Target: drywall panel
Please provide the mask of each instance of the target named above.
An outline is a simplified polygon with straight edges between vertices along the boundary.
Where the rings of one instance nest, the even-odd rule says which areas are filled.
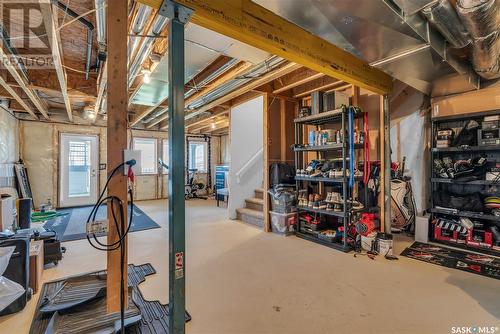
[[[0,164],[16,162],[19,156],[19,134],[18,136],[19,121],[13,116],[5,110],[0,109]]]
[[[258,152],[263,150],[263,120],[264,100],[263,95],[231,108],[230,125],[231,137],[230,150],[231,162],[229,176],[229,182],[230,198],[228,210],[230,218],[236,218],[236,209],[245,206],[245,198],[252,197],[255,189],[262,187],[263,175],[263,157],[251,160]],[[239,179],[237,175],[246,164],[245,172],[241,174]],[[251,165],[247,164],[252,161]]]

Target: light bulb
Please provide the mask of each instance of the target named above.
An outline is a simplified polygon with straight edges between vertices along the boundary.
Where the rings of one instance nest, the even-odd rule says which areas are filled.
[[[212,122],[211,127],[213,129],[217,128],[216,127],[216,123],[214,122]]]
[[[151,81],[150,73],[148,72],[144,72],[143,78],[143,82],[147,84],[149,84]]]

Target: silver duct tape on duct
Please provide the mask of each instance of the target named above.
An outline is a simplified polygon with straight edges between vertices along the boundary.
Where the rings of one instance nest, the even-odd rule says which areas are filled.
[[[461,21],[453,7],[448,0],[440,0],[423,9],[422,13],[427,19],[446,39],[454,48],[462,48],[468,45],[471,41],[468,31]]]
[[[500,78],[500,0],[457,0],[457,11],[462,21],[472,36],[473,40],[472,61],[474,69],[479,75],[488,80]]]

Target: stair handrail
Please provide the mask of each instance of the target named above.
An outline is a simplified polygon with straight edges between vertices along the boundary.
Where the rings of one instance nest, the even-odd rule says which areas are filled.
[[[238,184],[239,183],[241,183],[241,177],[246,174],[250,167],[254,165],[260,158],[263,154],[263,147],[262,147],[242,166],[236,174]]]

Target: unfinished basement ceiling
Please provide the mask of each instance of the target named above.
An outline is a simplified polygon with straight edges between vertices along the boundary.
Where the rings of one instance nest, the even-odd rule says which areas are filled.
[[[359,57],[401,81],[428,95],[431,93],[433,81],[449,74],[458,73],[466,76],[473,86],[477,84],[478,77],[471,69],[463,53],[444,47],[444,39],[439,35],[437,46],[432,43],[427,43],[414,29],[426,30],[427,26],[425,19],[419,15],[418,11],[433,1],[429,0],[397,0],[393,1],[379,0],[337,0],[333,1],[311,0],[298,1],[280,0],[254,0],[255,2],[292,22]],[[442,53],[449,53],[447,61],[443,60]],[[403,19],[402,16],[411,14],[415,15]],[[409,11],[402,14],[403,8]],[[401,5],[401,9],[396,6]]]
[[[204,28],[192,23],[188,23],[185,28],[185,83],[189,82],[194,76],[200,72],[221,55],[225,55],[235,59],[246,61],[253,64],[258,64],[269,58],[270,54],[210,30]],[[168,58],[166,53],[162,58],[157,66],[154,70],[151,76],[151,82],[143,84],[131,102],[135,104],[147,106],[154,106],[164,100],[168,97],[168,83],[167,79],[168,67]]]

